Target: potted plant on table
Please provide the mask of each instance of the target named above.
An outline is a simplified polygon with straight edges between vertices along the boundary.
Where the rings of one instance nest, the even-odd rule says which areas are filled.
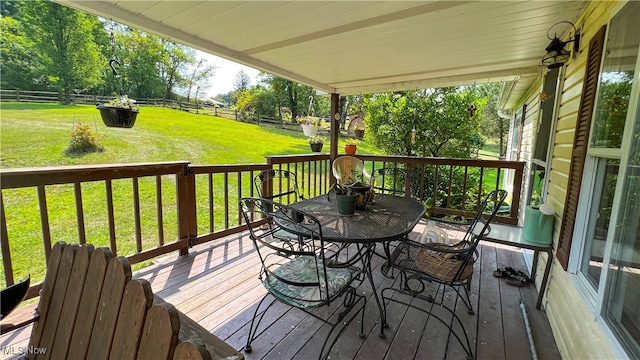
[[[307,116],[303,117],[302,118],[299,114],[296,118],[297,121],[301,126],[305,135],[305,136],[312,137],[316,136],[317,134],[319,122]]]
[[[329,191],[334,190],[336,194],[336,198],[338,209],[338,214],[343,215],[354,215],[356,207],[356,203],[358,195],[352,189],[352,184],[340,184],[336,183],[331,187]],[[327,200],[331,201],[328,193],[327,195]]]
[[[98,103],[96,107],[100,112],[101,117],[106,126],[111,127],[131,128],[135,123],[140,108],[135,103],[137,102],[133,99],[129,99],[127,95],[123,95],[118,97],[105,104]]]
[[[322,150],[325,139],[324,137],[316,135],[317,136],[310,137],[308,140],[309,143],[312,151],[315,152],[321,152]]]
[[[357,139],[347,139],[345,142],[344,151],[345,149],[345,154],[352,155],[353,155],[356,153],[358,141]]]

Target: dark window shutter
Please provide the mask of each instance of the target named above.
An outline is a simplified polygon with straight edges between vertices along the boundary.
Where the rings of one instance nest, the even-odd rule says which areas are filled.
[[[606,26],[603,27],[594,35],[589,44],[588,56],[582,93],[575,134],[569,174],[567,191],[556,256],[566,272],[567,269],[575,222],[585,160],[589,142],[589,134],[595,103],[604,42],[605,40]]]

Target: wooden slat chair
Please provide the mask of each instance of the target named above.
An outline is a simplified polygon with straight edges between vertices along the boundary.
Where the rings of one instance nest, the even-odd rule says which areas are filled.
[[[48,263],[47,272],[38,306],[39,318],[34,325],[29,344],[33,349],[46,349],[45,355],[28,354],[27,358],[62,359],[225,359],[242,359],[243,355],[196,323],[178,312],[175,308],[156,297],[156,303],[149,283],[142,279],[132,279],[131,268],[125,258],[113,256],[109,249],[103,248],[94,249],[91,245],[69,245],[59,242],[53,247]]]

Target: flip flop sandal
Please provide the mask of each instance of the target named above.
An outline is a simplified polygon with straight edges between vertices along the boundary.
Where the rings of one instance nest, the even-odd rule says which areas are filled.
[[[516,274],[516,270],[511,267],[507,266],[508,267],[499,268],[493,271],[493,277],[504,278],[502,277],[507,278],[511,276],[512,275]]]
[[[515,273],[510,275],[506,281],[507,284],[519,287],[521,287],[532,281],[531,280],[527,274],[521,271],[516,271]]]

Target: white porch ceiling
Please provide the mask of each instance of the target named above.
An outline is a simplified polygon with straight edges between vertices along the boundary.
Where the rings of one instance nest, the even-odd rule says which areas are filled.
[[[540,61],[548,44],[547,29],[556,22],[566,20],[575,22],[585,5],[582,1],[206,1],[55,0],[62,4],[134,27],[183,44],[331,93],[346,95],[491,82],[516,82],[514,86],[508,85],[512,96],[503,106],[507,109],[532,82],[541,70]],[[556,31],[564,31],[563,27],[555,27]]]

